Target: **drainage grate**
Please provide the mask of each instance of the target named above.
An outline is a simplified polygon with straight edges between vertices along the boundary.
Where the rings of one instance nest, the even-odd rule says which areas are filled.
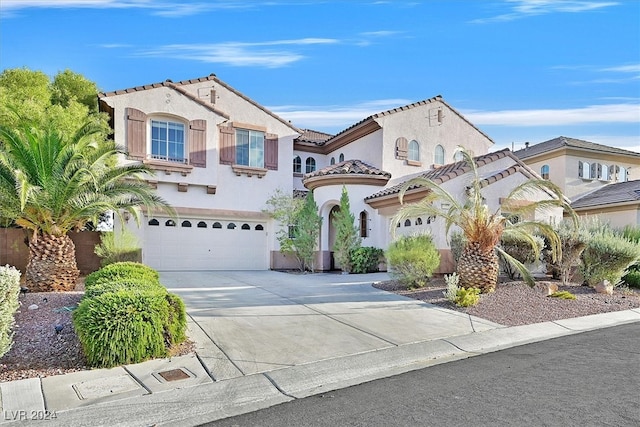
[[[172,369],[174,370],[163,371],[158,373],[165,381],[169,382],[182,380],[190,378],[190,375],[183,370],[181,369]]]

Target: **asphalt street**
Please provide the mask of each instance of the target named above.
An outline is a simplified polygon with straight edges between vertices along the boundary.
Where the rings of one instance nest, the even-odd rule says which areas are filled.
[[[469,358],[294,401],[243,415],[212,422],[209,426],[423,426],[640,426],[640,322],[572,335]]]

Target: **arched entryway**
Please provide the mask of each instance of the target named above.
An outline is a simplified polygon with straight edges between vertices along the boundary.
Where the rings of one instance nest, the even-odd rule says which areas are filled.
[[[330,253],[330,270],[336,270],[342,268],[339,264],[335,259],[333,249],[335,243],[336,235],[336,229],[333,223],[334,214],[340,211],[339,205],[334,205],[331,209],[329,213],[328,226],[328,250]]]

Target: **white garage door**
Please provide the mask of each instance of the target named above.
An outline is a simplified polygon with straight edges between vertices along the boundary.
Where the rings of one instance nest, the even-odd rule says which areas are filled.
[[[253,221],[241,221],[191,219],[174,221],[166,218],[153,218],[145,226],[143,252],[143,261],[148,265],[158,270],[265,270],[269,268],[269,260],[266,227],[265,223]]]

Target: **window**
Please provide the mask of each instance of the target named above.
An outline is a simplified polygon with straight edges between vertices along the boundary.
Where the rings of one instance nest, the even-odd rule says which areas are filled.
[[[200,221],[199,223],[198,221],[197,227],[200,228],[207,228],[207,226],[206,222],[202,221]]]
[[[258,231],[263,231],[264,229],[264,227],[260,224],[259,224],[255,226],[255,230]]]
[[[601,167],[602,173],[600,179],[603,181],[608,181],[611,179],[610,176],[610,170],[608,165],[602,164]]]
[[[343,162],[344,160],[344,155],[342,152],[339,156],[339,162]]]
[[[246,224],[246,223],[242,225],[241,228],[243,230],[249,230],[252,228],[248,225],[250,224]]]
[[[591,165],[587,162],[585,162],[579,161],[579,168],[578,173],[579,177],[583,178],[584,179],[589,179],[592,177],[590,176],[591,170]]]
[[[219,222],[214,222],[212,228],[217,229],[221,229],[222,227],[221,223]]]
[[[334,165],[335,163],[335,157],[331,157],[330,161],[330,165]]]
[[[264,168],[264,133],[257,131],[241,129],[236,129],[236,164],[253,167]]]
[[[628,173],[627,169],[621,166],[619,168],[618,178],[618,182],[627,182],[628,180]]]
[[[186,220],[181,223],[182,228],[183,227],[187,227],[188,228],[192,227],[192,225],[190,221],[188,221]]]
[[[546,164],[541,167],[541,175],[543,179],[549,179],[549,173],[550,169],[549,165],[546,165]]]
[[[293,173],[301,173],[302,170],[301,165],[301,160],[300,156],[295,156],[293,160]]]
[[[462,151],[458,150],[456,150],[456,151],[453,158],[455,162],[458,162],[463,160],[464,158]]]
[[[165,223],[165,226],[170,227],[175,227],[176,224],[175,221],[171,220],[167,220]]]
[[[422,219],[423,218],[418,217],[415,222],[415,225],[418,226],[423,224]]]
[[[151,219],[150,221],[149,219],[148,225],[151,226],[159,226],[159,221],[156,219]]]
[[[155,120],[151,120],[151,158],[183,163],[186,163],[185,152],[185,128],[184,124],[175,122]]]
[[[407,227],[411,226],[411,221],[410,219],[406,219],[404,223],[404,226]]]
[[[288,238],[291,239],[296,239],[297,230],[297,226],[295,225],[289,225],[288,228]]]
[[[227,229],[235,229],[236,227],[237,226],[233,223],[229,223],[227,226]]]
[[[420,160],[419,149],[419,144],[417,141],[413,140],[409,142],[408,151],[408,159],[414,161],[418,161]]]
[[[308,157],[305,162],[305,172],[308,173],[314,172],[316,169],[316,162],[314,158],[312,157]]]
[[[444,164],[445,152],[444,148],[440,145],[435,146],[434,164],[438,165],[442,165]]]
[[[366,211],[362,211],[359,216],[360,224],[360,237],[364,238],[368,237],[368,215]]]

